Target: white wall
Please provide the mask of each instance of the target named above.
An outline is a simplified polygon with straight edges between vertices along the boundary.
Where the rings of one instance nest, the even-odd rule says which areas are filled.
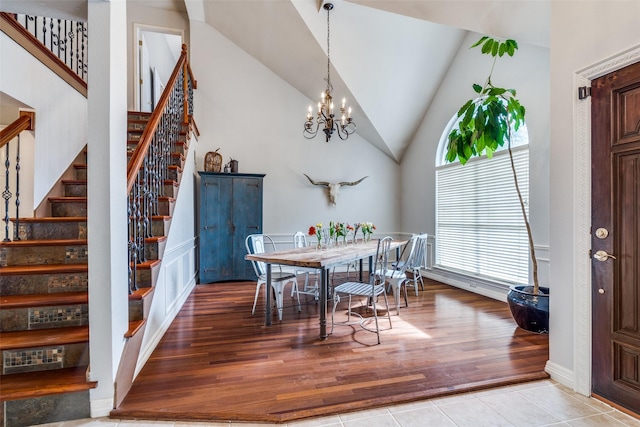
[[[56,181],[87,143],[87,99],[75,90],[69,90],[70,86],[6,35],[0,31],[0,58],[11,58],[11,60],[0,60],[0,91],[12,97],[36,111],[36,122],[33,166],[37,172],[33,186],[32,200],[25,205],[31,205],[31,211],[22,211],[20,215],[33,216],[33,207],[38,206]],[[24,181],[25,185],[29,185],[28,181]],[[25,156],[25,162],[29,161]],[[26,156],[27,152],[22,153]]]
[[[576,232],[576,225],[581,218],[590,216],[590,156],[579,160],[574,154],[581,148],[577,143],[590,145],[590,137],[583,141],[577,131],[581,130],[590,136],[589,117],[577,117],[575,113],[579,106],[574,82],[576,74],[627,49],[640,46],[640,2],[628,0],[615,2],[595,1],[591,2],[553,1],[551,12],[551,36],[550,69],[552,78],[550,83],[551,95],[549,104],[551,116],[550,127],[552,138],[549,155],[550,163],[550,208],[553,220],[550,227],[550,255],[551,261],[550,278],[553,288],[550,304],[550,365],[558,379],[587,395],[590,391],[591,348],[590,265],[587,253],[589,247],[581,247],[575,243],[588,239],[588,224],[579,236]],[[579,300],[583,295],[587,301]]]
[[[472,88],[473,83],[484,84],[492,65],[492,57],[480,53],[479,48],[469,49],[482,35],[470,32],[463,42],[413,140],[403,159],[401,167],[402,200],[401,223],[404,231],[435,233],[435,169],[437,148],[444,129],[453,116],[466,101],[476,95]],[[516,89],[518,97],[526,109],[526,120],[530,142],[530,220],[539,263],[539,278],[542,286],[548,285],[549,208],[549,172],[548,168],[549,134],[549,49],[519,43],[519,49],[513,57],[506,56],[498,60],[492,78],[493,85]]]
[[[400,226],[399,166],[356,134],[344,142],[335,135],[328,144],[319,134],[314,140],[307,140],[301,135],[308,105],[318,102],[307,98],[208,25],[200,22],[191,22],[192,69],[198,82],[198,89],[195,93],[195,118],[201,133],[196,160],[199,170],[203,170],[203,160],[206,152],[220,148],[224,164],[231,158],[239,160],[239,172],[267,174],[264,181],[264,231],[268,233],[292,233],[298,230],[306,231],[311,224],[338,220],[348,222],[373,221],[381,232],[397,231]],[[324,189],[310,184],[303,173],[318,181],[353,181],[368,176],[359,186],[342,187],[336,207],[330,207]]]
[[[189,22],[185,14],[179,12],[149,6],[144,4],[147,0],[128,0],[127,3],[127,75],[129,75],[127,104],[130,111],[138,111],[139,109],[135,102],[135,86],[137,83],[137,79],[133,78],[135,74],[135,67],[137,51],[136,40],[136,35],[134,31],[134,24],[142,24],[157,27],[160,32],[163,28],[177,30],[182,30],[184,33],[184,39],[183,43],[189,45]],[[170,75],[162,75],[165,84]]]

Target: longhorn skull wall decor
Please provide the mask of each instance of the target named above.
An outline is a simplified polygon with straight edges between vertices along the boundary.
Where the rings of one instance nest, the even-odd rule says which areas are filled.
[[[328,192],[329,200],[332,206],[336,206],[336,201],[339,191],[342,186],[353,186],[358,184],[368,177],[368,175],[356,181],[352,182],[346,182],[332,183],[324,181],[315,181],[308,176],[309,175],[303,174],[313,185],[323,186],[327,188]]]

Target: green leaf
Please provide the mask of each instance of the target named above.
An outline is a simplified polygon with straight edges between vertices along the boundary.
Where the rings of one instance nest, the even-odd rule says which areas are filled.
[[[469,100],[461,107],[457,114],[457,117],[461,117],[473,102],[473,100]]]
[[[488,36],[484,36],[480,38],[480,40],[473,44],[470,48],[470,49],[478,46],[483,43],[483,42],[489,38]]]
[[[466,111],[463,119],[460,124],[460,128],[462,129],[468,127],[469,124],[472,118],[474,117],[475,113],[475,104],[471,103]]]
[[[500,43],[499,52],[498,51],[499,57],[502,57],[507,50],[507,46],[506,43]]]
[[[481,93],[483,88],[481,88],[483,87],[477,84],[473,84],[473,88],[475,92],[480,94]]]
[[[500,45],[498,42],[494,42],[492,46],[492,50],[491,54],[494,58],[498,53]]]
[[[494,42],[494,40],[489,38],[484,44],[482,47],[482,50],[481,50],[483,54],[487,54],[487,53],[491,52]]]
[[[503,94],[503,93],[507,92],[507,90],[502,88],[492,88],[488,93],[490,96],[494,96]]]

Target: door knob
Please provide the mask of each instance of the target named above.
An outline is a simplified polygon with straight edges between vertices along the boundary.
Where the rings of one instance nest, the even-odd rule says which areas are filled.
[[[606,291],[602,288],[600,288],[599,290],[598,288],[598,293],[600,294],[604,294],[605,292]]]
[[[609,258],[616,259],[616,257],[607,253],[606,251],[602,250],[598,250],[593,256],[593,258],[601,262],[603,262],[607,260]]]

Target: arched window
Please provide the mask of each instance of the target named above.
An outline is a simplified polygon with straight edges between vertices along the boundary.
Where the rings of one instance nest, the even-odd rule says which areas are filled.
[[[529,274],[529,250],[527,234],[513,179],[509,155],[505,145],[503,149],[496,151],[491,159],[484,156],[470,159],[464,166],[458,162],[446,163],[445,156],[449,133],[460,119],[455,114],[443,132],[438,148],[436,164],[436,264],[441,268],[449,269],[469,275],[505,282],[527,284]],[[513,137],[512,148],[519,183],[528,216],[529,176],[528,136],[526,125],[522,125]]]

